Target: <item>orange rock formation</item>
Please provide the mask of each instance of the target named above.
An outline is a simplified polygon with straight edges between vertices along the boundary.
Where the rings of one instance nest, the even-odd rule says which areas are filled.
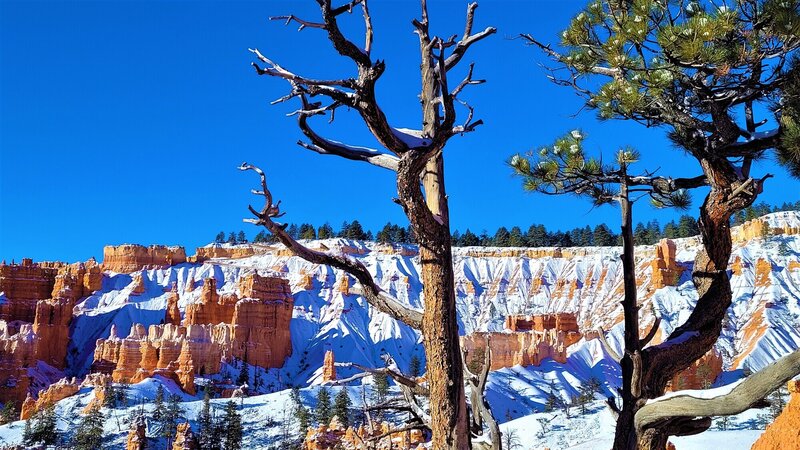
[[[722,357],[717,350],[712,348],[711,350],[698,360],[688,367],[674,376],[667,386],[667,391],[672,391],[692,389],[708,389],[711,385],[722,372],[723,362]]]
[[[655,289],[659,289],[668,286],[677,286],[683,271],[682,267],[678,265],[675,259],[676,251],[675,243],[671,240],[667,239],[662,239],[656,247],[655,258],[651,263],[652,275],[652,284]]]
[[[10,321],[15,320],[27,322],[33,322],[35,314],[36,303],[41,300],[50,298],[55,284],[55,279],[58,272],[57,268],[42,266],[27,258],[22,260],[21,264],[10,264],[0,263],[0,291],[5,293],[6,301],[0,303],[0,320]]]
[[[782,412],[773,423],[768,426],[766,430],[752,446],[750,450],[774,450],[795,449],[800,448],[800,381],[794,381],[788,382],[788,388],[790,392],[790,400]]]
[[[213,258],[227,258],[234,259],[243,258],[264,253],[269,250],[270,247],[253,245],[238,245],[234,246],[228,245],[215,244],[204,247],[197,247],[196,254],[188,258],[189,262],[201,263]]]
[[[336,372],[334,354],[333,350],[327,350],[324,357],[323,372],[323,381],[331,381],[336,380]]]
[[[177,430],[174,442],[173,443],[172,450],[199,450],[199,445],[197,439],[192,431],[188,422],[177,424]]]
[[[75,394],[79,391],[80,387],[75,378],[69,380],[64,378],[38,393],[38,399],[34,400],[32,396],[28,395],[22,405],[20,417],[20,420],[25,420],[29,418],[35,413],[63,399],[71,396]]]
[[[143,415],[139,415],[131,423],[131,428],[127,437],[125,450],[145,450],[147,442],[146,433],[146,422]]]
[[[506,320],[506,326],[513,331],[509,333],[497,332],[477,332],[461,338],[461,344],[466,354],[466,360],[470,361],[475,358],[482,358],[488,341],[492,352],[491,370],[496,370],[504,367],[538,365],[547,357],[561,363],[566,363],[567,347],[581,340],[581,334],[578,330],[575,314],[566,313],[554,314],[527,316],[509,316]]]
[[[388,434],[391,429],[390,424],[383,422],[373,428],[362,426],[355,429],[349,427],[345,429],[338,418],[334,416],[328,425],[323,424],[317,427],[311,427],[307,430],[303,445],[304,450],[327,450],[334,449],[351,450],[363,448],[363,443],[370,439],[386,434],[387,436],[377,442],[374,448],[378,450],[406,450],[423,448],[424,437],[422,432],[418,430]]]
[[[153,245],[148,247],[140,245],[128,244],[117,246],[105,246],[103,252],[103,269],[121,273],[129,273],[146,268],[163,268],[186,262],[186,256],[184,247],[174,246]]]
[[[181,315],[180,310],[178,306],[179,295],[177,291],[177,286],[173,284],[172,290],[167,300],[167,309],[165,319],[165,323],[176,325],[181,325]]]
[[[206,279],[199,303],[187,305],[183,326],[172,323],[150,326],[147,331],[141,324],[135,324],[126,338],[119,338],[114,327],[109,338],[97,340],[92,370],[112,374],[114,381],[135,383],[155,374],[159,374],[175,379],[187,392],[194,393],[194,374],[219,373],[221,360],[247,359],[250,364],[267,368],[282,366],[285,359],[291,352],[291,341],[289,329],[293,302],[287,280],[250,274],[240,281],[239,290],[243,298],[237,301],[235,295],[219,296],[213,279]]]

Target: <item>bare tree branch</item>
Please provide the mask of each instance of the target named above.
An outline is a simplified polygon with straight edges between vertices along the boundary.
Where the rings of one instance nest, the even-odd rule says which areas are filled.
[[[374,280],[366,267],[358,260],[342,255],[334,255],[309,249],[298,242],[287,233],[282,225],[272,220],[283,215],[280,210],[279,203],[273,205],[273,197],[267,186],[265,174],[261,169],[243,162],[239,170],[252,170],[260,175],[262,191],[254,191],[255,194],[265,197],[265,204],[261,211],[257,211],[252,206],[248,207],[256,219],[244,219],[249,222],[266,227],[273,234],[291,251],[296,255],[312,263],[330,266],[344,271],[355,277],[362,286],[364,297],[372,306],[415,329],[420,329],[422,321],[422,313],[406,306],[392,298],[381,289]]]
[[[661,317],[656,317],[654,322],[650,329],[645,337],[641,339],[640,347],[642,348],[648,345],[652,340],[655,336],[659,328],[661,321]]]
[[[738,414],[750,408],[773,391],[800,373],[800,349],[795,351],[774,362],[765,368],[748,377],[727,394],[711,398],[699,398],[688,395],[673,396],[663,400],[655,399],[639,410],[635,416],[636,429],[640,432],[649,427],[670,419],[721,416]]]
[[[619,363],[622,358],[614,349],[607,340],[604,330],[602,328],[598,328],[597,331],[598,335],[598,339],[599,339],[602,346],[608,355],[615,361]]]

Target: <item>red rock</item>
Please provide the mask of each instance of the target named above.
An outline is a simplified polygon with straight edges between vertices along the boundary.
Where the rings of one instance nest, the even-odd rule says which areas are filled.
[[[525,316],[509,316],[506,320],[506,326],[514,331],[509,333],[495,332],[477,332],[461,338],[461,345],[466,354],[466,360],[470,361],[477,358],[476,363],[482,363],[483,352],[486,347],[488,339],[492,351],[491,370],[496,370],[504,367],[538,365],[544,359],[549,357],[558,362],[566,363],[567,347],[579,341],[582,337],[577,327],[575,315],[567,313],[556,314]]]
[[[372,426],[360,426],[356,428],[344,428],[338,418],[334,416],[328,424],[322,424],[317,427],[310,427],[306,432],[303,444],[303,449],[310,450],[353,449],[363,448],[363,443],[384,435],[384,437],[374,442],[374,450],[408,450],[420,448],[424,441],[424,436],[421,430],[413,430],[406,432],[390,433],[392,426],[385,422]]]
[[[711,385],[722,372],[723,361],[721,356],[717,350],[712,348],[711,350],[698,360],[688,367],[674,376],[667,386],[667,391],[708,389]]]
[[[333,350],[327,350],[324,357],[323,372],[323,381],[331,381],[336,380],[336,372],[334,354]]]
[[[788,387],[790,394],[790,400],[781,413],[773,423],[768,426],[766,430],[752,446],[750,450],[775,450],[796,449],[800,448],[800,381],[794,381],[788,382]]]
[[[189,423],[182,423],[177,425],[177,429],[175,439],[173,443],[172,450],[195,450],[199,449],[199,445],[197,439],[191,429]]]
[[[174,265],[186,262],[186,255],[183,247],[157,245],[146,247],[139,245],[126,244],[118,246],[105,246],[103,253],[103,269],[120,273],[128,273],[147,268],[165,268]]]
[[[125,450],[145,450],[147,446],[146,429],[146,422],[144,416],[138,415],[135,420],[131,422],[131,428],[127,437]]]
[[[180,310],[178,306],[179,295],[177,291],[177,286],[173,284],[173,288],[167,300],[167,309],[165,319],[165,323],[172,324],[178,326],[181,324],[181,315]]]
[[[0,291],[5,293],[6,301],[0,303],[0,320],[12,321],[17,320],[31,323],[34,319],[37,301],[50,298],[53,290],[58,269],[33,263],[31,259],[26,258],[19,264],[10,264],[0,263]]]
[[[672,240],[666,239],[662,239],[656,247],[655,258],[651,263],[652,277],[652,284],[655,289],[659,289],[668,286],[677,286],[684,268],[679,266],[675,260],[676,250],[675,244]]]
[[[38,394],[38,399],[34,401],[32,397],[28,396],[23,404],[21,409],[20,420],[25,420],[29,418],[35,413],[48,407],[59,401],[75,394],[79,391],[80,387],[74,377],[70,380],[63,378]]]
[[[759,258],[756,263],[755,268],[755,287],[767,287],[771,285],[770,276],[772,269],[772,265],[769,261],[762,258]]]
[[[258,245],[234,245],[236,246],[227,245],[213,244],[205,247],[200,247],[196,249],[196,254],[189,258],[189,262],[201,263],[213,258],[218,258],[237,259],[265,253],[271,248]]]
[[[33,330],[37,337],[36,348],[36,358],[56,368],[63,369],[66,365],[66,355],[69,338],[69,327],[72,317],[73,301],[69,298],[43,301],[37,303]]]

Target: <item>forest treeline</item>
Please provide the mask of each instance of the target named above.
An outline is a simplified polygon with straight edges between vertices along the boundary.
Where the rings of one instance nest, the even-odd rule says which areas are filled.
[[[464,231],[457,230],[452,233],[452,242],[454,246],[516,247],[551,247],[616,246],[621,244],[621,239],[614,227],[602,224],[593,227],[589,226],[579,227],[566,231],[550,231],[542,224],[533,224],[525,230],[518,226],[509,228],[501,226],[492,235],[485,229],[477,233],[468,228]],[[366,229],[355,219],[351,222],[344,222],[337,231],[329,223],[316,227],[311,224],[289,224],[285,230],[295,239],[317,239],[340,238],[387,243],[412,244],[416,242],[410,227],[389,223],[375,233]],[[664,238],[674,239],[694,236],[699,234],[696,219],[689,215],[682,215],[676,220],[670,221],[662,226],[658,221],[640,222],[634,227],[634,240],[637,245],[653,244]],[[771,206],[763,202],[749,207],[735,215],[731,225],[737,225],[772,212],[800,210],[800,200],[794,203],[786,202],[779,206]],[[226,233],[222,231],[216,235],[215,242],[237,244],[249,242],[244,231]],[[276,243],[275,237],[262,229],[251,241],[255,243]]]

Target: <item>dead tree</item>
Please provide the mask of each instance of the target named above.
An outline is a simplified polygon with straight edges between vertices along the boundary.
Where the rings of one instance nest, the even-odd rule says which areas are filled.
[[[421,331],[424,339],[430,393],[432,445],[438,449],[466,449],[470,447],[467,412],[456,316],[454,282],[447,199],[445,188],[443,150],[451,137],[473,131],[483,121],[474,119],[472,109],[458,97],[465,88],[484,81],[473,77],[473,65],[469,66],[459,82],[449,79],[471,45],[494,33],[494,27],[472,32],[476,3],[468,4],[464,34],[443,38],[430,34],[426,0],[421,0],[421,18],[411,21],[419,39],[422,125],[416,131],[391,126],[376,97],[376,85],[386,67],[383,61],[372,58],[373,28],[367,0],[353,0],[341,6],[333,6],[330,0],[317,0],[321,13],[320,21],[308,21],[292,15],[273,18],[298,25],[300,29],[310,28],[324,30],[335,50],[354,64],[357,76],[344,79],[314,79],[297,74],[272,61],[256,49],[252,50],[260,62],[253,64],[258,74],[281,78],[289,83],[291,91],[276,103],[298,98],[301,107],[294,112],[300,129],[307,139],[301,146],[318,153],[369,163],[395,172],[398,196],[395,200],[405,211],[420,248],[421,274],[424,287],[424,312],[416,311],[403,305],[380,288],[363,265],[349,258],[309,250],[292,239],[274,219],[280,215],[278,203],[273,203],[262,172],[262,189],[258,194],[266,197],[266,205],[260,210],[250,209],[256,217],[253,222],[266,227],[285,245],[297,255],[314,263],[325,264],[348,272],[358,280],[364,297],[378,309]],[[384,151],[345,144],[328,139],[315,132],[308,121],[312,116],[333,114],[341,107],[356,111]],[[363,17],[365,33],[363,47],[346,37],[338,24],[339,18],[359,7]],[[462,104],[467,116],[458,123],[456,115]],[[242,169],[255,169],[245,164]]]
[[[644,348],[641,353],[642,378],[638,381],[643,399],[653,399],[662,395],[668,380],[708,352],[717,340],[732,296],[727,270],[732,247],[729,225],[731,216],[754,202],[769,175],[757,178],[751,176],[752,163],[774,149],[797,175],[800,164],[800,141],[796,116],[798,70],[790,63],[800,44],[800,3],[796,1],[746,0],[727,7],[690,0],[671,2],[658,0],[604,0],[591,3],[575,17],[560,36],[561,48],[553,47],[528,34],[521,37],[541,50],[553,63],[549,77],[559,85],[571,87],[603,118],[632,120],[649,127],[667,127],[672,142],[697,160],[710,189],[699,210],[699,224],[703,246],[695,260],[692,278],[700,299],[686,322],[675,329],[661,345]],[[619,421],[614,449],[662,449],[669,435],[701,432],[710,426],[709,418],[680,417],[666,418],[634,428],[629,416]],[[758,131],[771,121],[756,119],[755,114],[771,106],[775,116],[771,131]]]

